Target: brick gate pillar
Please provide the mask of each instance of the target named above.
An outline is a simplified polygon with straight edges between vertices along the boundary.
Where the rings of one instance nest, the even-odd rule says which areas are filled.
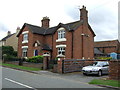
[[[62,74],[63,72],[63,68],[62,70],[63,66],[63,61],[64,59],[63,58],[59,58],[57,64],[58,64],[57,68],[57,72]]]
[[[49,57],[48,56],[44,56],[43,61],[43,70],[45,70],[49,69]]]

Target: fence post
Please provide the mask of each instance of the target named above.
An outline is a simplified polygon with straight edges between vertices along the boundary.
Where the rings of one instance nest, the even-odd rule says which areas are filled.
[[[64,60],[62,60],[62,73],[64,73]]]
[[[23,61],[26,59],[24,58],[19,58],[19,66],[23,66]]]
[[[3,63],[5,63],[6,62],[5,57],[8,55],[4,54],[3,55]]]

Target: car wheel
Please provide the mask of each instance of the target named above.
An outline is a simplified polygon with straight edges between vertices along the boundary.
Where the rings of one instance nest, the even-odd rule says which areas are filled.
[[[98,76],[102,76],[102,71],[100,69],[98,72]]]
[[[88,75],[85,73],[83,73],[83,75]]]

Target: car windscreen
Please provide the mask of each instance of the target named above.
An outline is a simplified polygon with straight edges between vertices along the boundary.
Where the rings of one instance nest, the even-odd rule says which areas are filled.
[[[106,64],[104,63],[106,62],[95,62],[89,66],[94,66],[101,67]]]

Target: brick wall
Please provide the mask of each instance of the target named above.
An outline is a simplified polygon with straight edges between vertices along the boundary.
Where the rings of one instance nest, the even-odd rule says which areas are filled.
[[[111,60],[113,61],[109,61],[109,78],[111,79],[120,80],[120,60]]]
[[[36,68],[42,68],[43,66],[43,64],[41,63],[35,63],[23,62],[23,66]],[[9,61],[8,63],[8,61],[5,63],[17,65],[20,63],[17,61]]]
[[[76,60],[64,60],[62,59],[58,61],[58,73],[63,73],[72,72],[81,71],[82,67],[92,64],[94,61],[107,61],[105,60],[84,60],[80,59]]]
[[[74,31],[74,41],[73,39],[74,45],[73,43],[74,48],[73,51],[74,55],[74,59],[82,59],[83,56],[84,58],[85,59],[93,59],[94,55],[94,50],[93,52],[94,48],[94,37],[91,31],[89,30],[91,29],[87,29],[89,28],[85,25],[81,25],[78,29]],[[80,36],[82,35],[81,34],[89,35],[89,37],[84,36]],[[82,38],[83,37],[83,41]]]

